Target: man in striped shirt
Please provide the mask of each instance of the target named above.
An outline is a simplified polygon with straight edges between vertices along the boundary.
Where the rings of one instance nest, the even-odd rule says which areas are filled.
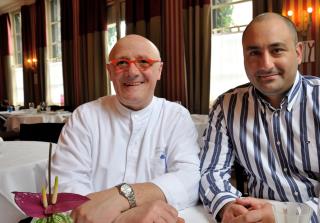
[[[281,15],[273,13],[266,13],[258,16],[249,24],[243,34],[242,39],[245,69],[250,83],[230,90],[219,97],[213,106],[209,116],[209,123],[203,138],[204,142],[201,154],[201,172],[200,195],[205,207],[211,212],[214,218],[226,222],[274,222],[272,207],[266,199],[270,200],[300,202],[306,203],[315,210],[317,209],[319,190],[320,132],[320,78],[303,76],[298,71],[298,66],[301,62],[302,56],[302,44],[298,42],[296,29],[291,21]],[[243,195],[230,182],[231,167],[236,159],[243,166],[248,176],[248,190],[250,198],[238,199]],[[315,211],[311,220],[317,222]]]

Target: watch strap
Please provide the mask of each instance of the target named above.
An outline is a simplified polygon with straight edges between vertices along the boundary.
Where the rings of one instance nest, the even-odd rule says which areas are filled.
[[[134,191],[131,185],[126,183],[122,183],[116,186],[118,190],[120,195],[121,195],[125,198],[126,198],[129,204],[130,208],[136,207],[136,203]]]

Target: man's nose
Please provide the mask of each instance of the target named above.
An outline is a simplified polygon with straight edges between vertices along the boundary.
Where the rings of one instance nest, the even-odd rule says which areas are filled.
[[[129,74],[134,74],[132,75],[136,74],[139,74],[140,72],[140,71],[137,66],[134,62],[133,62],[129,64],[129,69],[128,67]]]
[[[260,60],[260,64],[261,68],[267,69],[272,68],[274,64],[273,63],[273,59],[272,55],[268,52],[266,52],[262,54]]]

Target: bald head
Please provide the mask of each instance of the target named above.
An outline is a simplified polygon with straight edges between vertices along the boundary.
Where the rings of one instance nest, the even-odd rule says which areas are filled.
[[[263,22],[267,20],[273,20],[276,22],[283,22],[289,30],[295,45],[298,41],[298,38],[296,28],[292,21],[289,19],[288,18],[276,13],[268,12],[269,13],[264,13],[257,16],[251,21],[243,32],[242,41],[243,42],[246,37],[247,31],[255,24]]]
[[[145,53],[152,56],[152,58],[156,59],[160,59],[160,53],[158,49],[155,45],[154,43],[142,36],[134,34],[131,34],[119,39],[112,49],[109,55],[109,60],[110,60],[114,59],[116,54],[119,54],[122,50],[126,48],[129,49],[133,47],[138,45],[142,47],[143,48],[145,52],[141,52],[141,54]]]

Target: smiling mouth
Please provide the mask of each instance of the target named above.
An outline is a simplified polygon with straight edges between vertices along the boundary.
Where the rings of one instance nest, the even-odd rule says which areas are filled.
[[[264,80],[269,80],[270,79],[271,80],[278,76],[280,74],[276,73],[271,73],[273,74],[262,74],[255,76],[258,78]]]
[[[124,83],[125,86],[137,86],[142,84],[145,82],[131,82],[127,83]]]
[[[267,74],[258,74],[257,77],[264,77],[275,76],[279,74],[277,73],[269,73]]]

